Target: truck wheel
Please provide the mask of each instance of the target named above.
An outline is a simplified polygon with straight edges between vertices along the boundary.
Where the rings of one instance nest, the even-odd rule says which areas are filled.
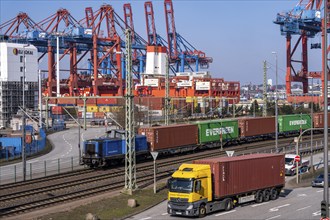
[[[263,201],[266,202],[270,200],[270,191],[267,189],[265,189],[263,193],[264,194],[263,197],[264,197]]]
[[[199,216],[197,217],[202,218],[206,216],[206,210],[205,205],[200,205],[199,212]]]
[[[270,199],[272,200],[276,200],[277,199],[279,195],[277,190],[274,188],[273,188],[270,193]]]
[[[233,204],[231,199],[228,199],[225,204],[225,211],[231,211],[229,210],[233,209]]]
[[[257,203],[262,203],[263,201],[263,192],[262,191],[258,191],[256,194],[256,200],[255,198],[256,202]]]

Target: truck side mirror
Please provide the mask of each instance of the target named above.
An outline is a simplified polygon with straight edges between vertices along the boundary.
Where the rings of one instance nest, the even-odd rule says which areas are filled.
[[[167,188],[170,189],[171,179],[168,179],[167,182]]]
[[[195,183],[195,192],[199,192],[201,189],[201,181],[199,180],[198,179]]]

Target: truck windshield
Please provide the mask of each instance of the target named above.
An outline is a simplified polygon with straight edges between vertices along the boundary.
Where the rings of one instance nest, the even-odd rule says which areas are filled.
[[[188,193],[192,192],[193,186],[193,180],[189,179],[181,179],[173,178],[169,180],[169,191],[173,192]]]
[[[294,159],[292,158],[285,158],[285,164],[289,165],[293,165]]]

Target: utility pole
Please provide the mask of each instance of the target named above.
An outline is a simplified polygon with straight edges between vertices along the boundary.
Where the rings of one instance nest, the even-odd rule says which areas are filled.
[[[23,111],[22,120],[22,156],[23,174],[23,181],[26,181],[26,127],[26,121],[25,110],[26,112],[25,105],[25,86],[26,68],[26,61],[25,48],[29,46],[30,45],[23,45],[23,68],[22,87],[22,107]]]
[[[126,55],[125,59],[126,65],[126,93],[125,98],[126,102],[125,109],[126,116],[125,121],[126,145],[125,166],[125,186],[124,190],[127,194],[132,195],[133,190],[137,189],[136,180],[136,168],[135,147],[135,143],[134,120],[134,98],[133,91],[132,86],[133,88],[132,71],[132,55],[131,34],[131,30],[127,28],[125,32],[126,40]]]
[[[169,123],[170,104],[169,89],[170,91],[169,86],[170,88],[169,83],[169,65],[168,58],[166,55],[166,64],[165,87],[165,113],[164,111],[165,117],[165,125],[168,125]]]
[[[328,44],[327,40],[328,12],[327,8],[328,6],[328,1],[323,1],[324,6],[323,29],[322,27],[323,41],[323,57],[322,66],[324,77],[324,83],[323,88],[324,96],[324,178],[325,176],[324,181],[323,200],[321,203],[321,217],[324,218],[328,218],[329,216],[329,192],[328,185],[329,187],[328,176],[328,67],[327,69],[328,61]],[[324,212],[322,212],[322,203],[325,204],[325,208]]]
[[[264,68],[263,83],[263,102],[264,100],[263,109],[263,117],[266,117],[267,115],[267,72],[266,61],[264,61]]]
[[[38,90],[39,96],[39,126],[41,130],[42,126],[42,90],[41,92],[42,88],[42,74],[40,69],[38,72],[39,82],[38,84],[39,88],[38,87],[39,92]]]
[[[276,79],[275,96],[275,148],[276,154],[278,151],[278,93],[277,95],[278,91],[277,87],[278,85],[278,67],[277,54],[276,52],[272,52],[272,54],[275,54],[276,70]]]

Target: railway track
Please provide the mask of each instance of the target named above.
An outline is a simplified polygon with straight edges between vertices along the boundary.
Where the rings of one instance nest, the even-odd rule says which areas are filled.
[[[82,170],[64,174],[17,183],[0,186],[0,218],[13,216],[39,209],[63,203],[97,195],[102,193],[120,190],[124,188],[124,173],[125,171],[123,167],[118,167],[113,169],[103,170]],[[179,156],[173,156],[169,158],[160,158],[157,163],[157,180],[169,177],[176,168],[182,163],[213,156],[225,155],[226,153],[217,149],[210,149],[191,154],[182,154]],[[227,147],[226,149],[235,151],[235,154],[247,154],[255,152],[274,152],[274,140],[269,141],[256,142]],[[137,183],[141,189],[153,182],[153,163],[151,160],[147,162],[137,164]],[[279,149],[293,150],[288,145],[288,139],[291,143],[292,138],[279,140]],[[314,135],[314,140],[321,139],[321,135]],[[302,141],[309,142],[308,138]]]

